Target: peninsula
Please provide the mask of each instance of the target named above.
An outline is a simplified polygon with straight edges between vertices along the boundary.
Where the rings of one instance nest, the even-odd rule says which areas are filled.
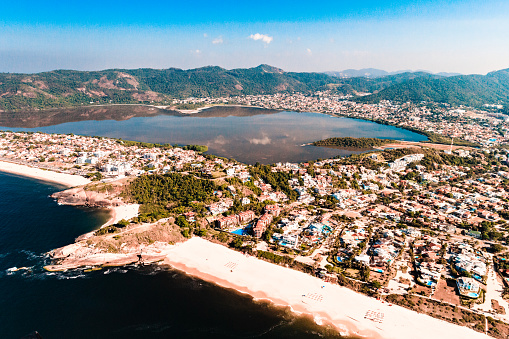
[[[343,137],[341,138],[335,137],[333,138],[329,138],[322,140],[313,142],[312,145],[314,146],[329,147],[350,148],[354,148],[369,149],[396,142],[390,139],[368,138],[361,138]]]

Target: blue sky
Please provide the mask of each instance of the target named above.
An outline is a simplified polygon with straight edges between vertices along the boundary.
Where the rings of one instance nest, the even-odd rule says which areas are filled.
[[[252,67],[265,63],[291,71],[321,71],[373,67],[391,71],[403,69],[424,69],[437,72],[483,73],[509,67],[509,1],[445,1],[439,0],[417,1],[293,1],[263,1],[253,2],[229,1],[214,2],[210,1],[87,1],[78,3],[73,1],[1,1],[0,8],[0,72],[34,72],[62,69],[94,70],[110,68],[192,68],[215,64],[227,68]]]

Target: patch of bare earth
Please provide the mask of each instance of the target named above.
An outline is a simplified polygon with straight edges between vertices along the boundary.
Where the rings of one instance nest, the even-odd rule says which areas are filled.
[[[89,206],[100,207],[119,206],[125,204],[120,196],[123,191],[124,186],[128,183],[128,179],[123,179],[107,183],[91,183],[85,186],[73,188],[63,191],[54,193],[52,197],[58,200],[58,202],[68,205],[72,205],[79,206],[84,205]]]
[[[34,92],[24,92],[23,95],[25,97],[32,98],[36,98],[37,96],[38,95]]]
[[[38,81],[34,81],[34,83],[39,89],[44,90],[49,88],[46,83],[40,80],[36,80]]]
[[[87,240],[96,243],[96,248],[100,248],[111,251],[121,251],[123,247],[134,248],[142,244],[147,245],[155,242],[176,243],[185,240],[180,231],[180,228],[171,221],[164,222],[157,222],[153,224],[137,225],[129,226],[125,231],[105,236],[97,237]]]
[[[131,85],[137,90],[139,86],[139,83],[132,75],[120,72],[119,74],[118,72],[118,77],[123,78],[125,79],[127,83]]]
[[[450,280],[442,279],[438,282],[433,298],[435,299],[453,304],[460,305],[460,298],[456,291],[456,284],[454,280],[448,279]]]
[[[106,76],[102,76],[98,82],[98,84],[101,88],[112,89],[118,89],[118,87],[114,84],[113,80],[109,80]]]
[[[25,86],[24,89],[23,95],[24,97],[35,98],[37,97],[37,94],[41,94],[45,96],[46,97],[53,99],[57,99],[56,98],[55,96],[41,90],[41,89],[30,86]]]
[[[151,91],[145,91],[147,92],[139,93],[134,93],[133,96],[136,100],[143,101],[150,101],[159,100],[159,96],[158,93]]]
[[[102,91],[89,90],[87,94],[90,96],[99,96],[103,97],[108,96]]]
[[[499,305],[498,301],[494,299],[492,299],[491,302],[492,309],[498,314],[500,314],[505,315],[506,313],[505,308],[503,306]]]

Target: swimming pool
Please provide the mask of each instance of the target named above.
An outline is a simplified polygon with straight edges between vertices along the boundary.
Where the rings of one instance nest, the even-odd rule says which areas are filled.
[[[235,230],[231,232],[230,233],[238,235],[245,235],[248,233],[242,228]]]

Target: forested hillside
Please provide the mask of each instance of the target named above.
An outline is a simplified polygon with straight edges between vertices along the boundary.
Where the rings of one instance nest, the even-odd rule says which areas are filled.
[[[365,102],[378,102],[381,100],[389,100],[401,102],[414,102],[429,101],[447,103],[455,105],[465,105],[479,107],[485,104],[505,104],[509,103],[509,69],[489,73],[485,76],[481,75],[464,75],[448,77],[420,77],[387,87],[379,92],[362,98],[361,100]]]
[[[67,70],[62,70],[33,74],[16,74],[0,73],[0,111],[13,111],[25,109],[36,109],[103,104],[167,103],[174,98],[231,96],[301,92],[310,93],[320,90],[328,90],[341,95],[353,95],[355,100],[366,102],[378,102],[382,100],[422,102],[427,101],[443,102],[458,105],[480,106],[484,104],[509,103],[509,73],[507,69],[484,75],[467,75],[444,77],[424,72],[409,72],[373,78],[360,77],[348,78],[340,78],[322,73],[303,73],[289,72],[267,65],[262,65],[253,68],[229,70],[215,66],[186,70],[174,68],[164,69],[143,69],[127,70],[117,69],[91,72]]]
[[[231,96],[245,94],[271,94],[281,92],[311,92],[327,89],[329,84],[339,84],[342,80],[320,73],[289,73],[267,65],[261,65],[255,68],[227,70],[219,67],[209,67],[187,70],[173,68],[161,70],[151,69],[121,70],[110,70],[90,72],[63,70],[33,74],[0,74],[0,109],[7,111],[28,108],[40,109],[50,107],[78,106],[92,103],[162,103],[173,98]]]

